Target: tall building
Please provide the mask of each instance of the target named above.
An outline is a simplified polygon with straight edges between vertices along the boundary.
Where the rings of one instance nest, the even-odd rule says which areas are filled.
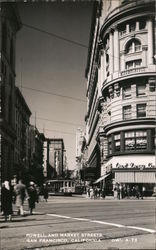
[[[14,91],[15,85],[15,52],[16,38],[16,34],[21,27],[21,23],[19,15],[15,3],[10,3],[4,2],[0,4],[1,18],[0,35],[1,33],[0,46],[1,49],[0,54],[0,62],[1,66],[0,77],[0,98],[1,102],[0,119],[0,124],[1,146],[1,180],[3,181],[7,179],[9,180],[12,179],[13,175],[14,151],[14,143],[16,138],[15,123],[15,89]]]
[[[65,152],[64,143],[63,139],[59,138],[55,138],[51,139],[47,138],[49,139],[46,139],[47,143],[47,178],[49,179],[53,178],[57,178],[64,177],[65,168],[64,161],[64,154]]]
[[[91,168],[94,163],[99,179],[95,180],[97,184],[105,179],[106,185],[111,191],[115,185],[120,184],[131,187],[137,184],[141,190],[143,185],[146,185],[147,191],[151,194],[156,180],[155,151],[155,140],[156,96],[155,36],[155,1],[151,0],[115,1],[109,1],[97,1],[94,8],[93,19],[91,30],[91,37],[86,70],[88,107],[86,119],[88,154],[88,161]]]
[[[32,125],[30,125],[29,128],[28,145],[29,167],[28,176],[29,180],[32,180],[39,185],[43,184],[44,178],[44,147],[45,137],[43,133],[40,133],[36,127]]]
[[[29,132],[30,120],[31,112],[21,92],[18,87],[15,86],[15,123],[16,137],[14,145],[14,168],[13,174],[18,178],[26,178],[26,174],[27,176],[29,172]]]

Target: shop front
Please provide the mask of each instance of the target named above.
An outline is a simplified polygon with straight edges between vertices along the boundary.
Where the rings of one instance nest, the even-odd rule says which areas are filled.
[[[141,194],[144,187],[145,191],[146,189],[145,195],[150,197],[153,193],[156,182],[156,171],[155,160],[155,156],[143,155],[132,155],[130,156],[117,156],[108,161],[106,165],[106,171],[108,169],[112,171],[114,179],[112,180],[113,182],[113,190],[115,187],[122,186],[125,190],[129,189],[132,194],[131,190],[137,188]]]

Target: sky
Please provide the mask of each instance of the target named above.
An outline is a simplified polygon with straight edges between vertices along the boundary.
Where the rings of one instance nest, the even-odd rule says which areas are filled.
[[[44,133],[47,138],[63,138],[67,156],[68,169],[74,169],[76,165],[75,157],[76,147],[76,132],[77,128],[85,129],[85,123],[84,119],[87,108],[86,95],[87,81],[85,77],[85,71],[87,60],[92,11],[93,1],[80,1],[75,1],[38,2],[30,3],[18,3],[18,8],[23,26],[17,33],[16,48],[16,84],[20,89],[32,113],[30,121],[31,125],[36,125],[39,131]]]

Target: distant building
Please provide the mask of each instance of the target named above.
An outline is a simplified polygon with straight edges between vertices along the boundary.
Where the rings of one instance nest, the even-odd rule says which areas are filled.
[[[43,184],[44,180],[44,144],[45,138],[44,134],[39,132],[37,128],[34,126],[30,125],[29,128],[29,148],[28,146],[29,154],[29,180],[32,180],[39,185]]]
[[[29,132],[30,120],[31,112],[21,92],[18,87],[15,87],[15,123],[16,137],[14,147],[14,170],[13,174],[17,176],[17,178],[26,178],[26,174],[27,176],[29,172]]]
[[[53,178],[57,178],[64,177],[65,172],[64,159],[64,143],[63,139],[59,138],[55,138],[53,139],[46,139],[47,143],[47,178],[49,179]]]
[[[115,185],[119,183],[130,188],[137,184],[142,191],[142,185],[145,184],[147,192],[151,193],[156,180],[155,173],[156,169],[155,162],[155,128],[156,102],[155,98],[156,94],[155,37],[155,1],[151,0],[126,0],[104,1],[95,1],[94,6],[86,71],[87,85],[87,99],[86,134],[88,153],[88,169],[96,170],[96,177],[100,178],[95,180],[95,184],[99,184],[105,180],[108,193],[111,193]]]
[[[0,4],[1,10],[1,22],[0,37],[1,35],[0,44],[1,49],[0,54],[0,65],[1,63],[0,72],[0,99],[1,103],[0,118],[0,124],[1,146],[1,179],[3,181],[7,179],[11,180],[13,176],[14,162],[14,143],[16,138],[15,121],[15,61],[15,52],[16,38],[16,34],[21,27],[21,21],[15,3],[11,3],[4,2]]]

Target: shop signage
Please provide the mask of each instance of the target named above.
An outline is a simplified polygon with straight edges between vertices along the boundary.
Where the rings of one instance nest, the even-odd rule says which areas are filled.
[[[146,164],[139,164],[141,165],[133,163],[128,163],[124,164],[116,163],[117,164],[113,167],[116,168],[125,169],[129,168],[140,169],[140,170],[148,168],[148,169],[152,168],[156,168],[154,167],[156,166],[151,163],[149,163],[145,165]]]

